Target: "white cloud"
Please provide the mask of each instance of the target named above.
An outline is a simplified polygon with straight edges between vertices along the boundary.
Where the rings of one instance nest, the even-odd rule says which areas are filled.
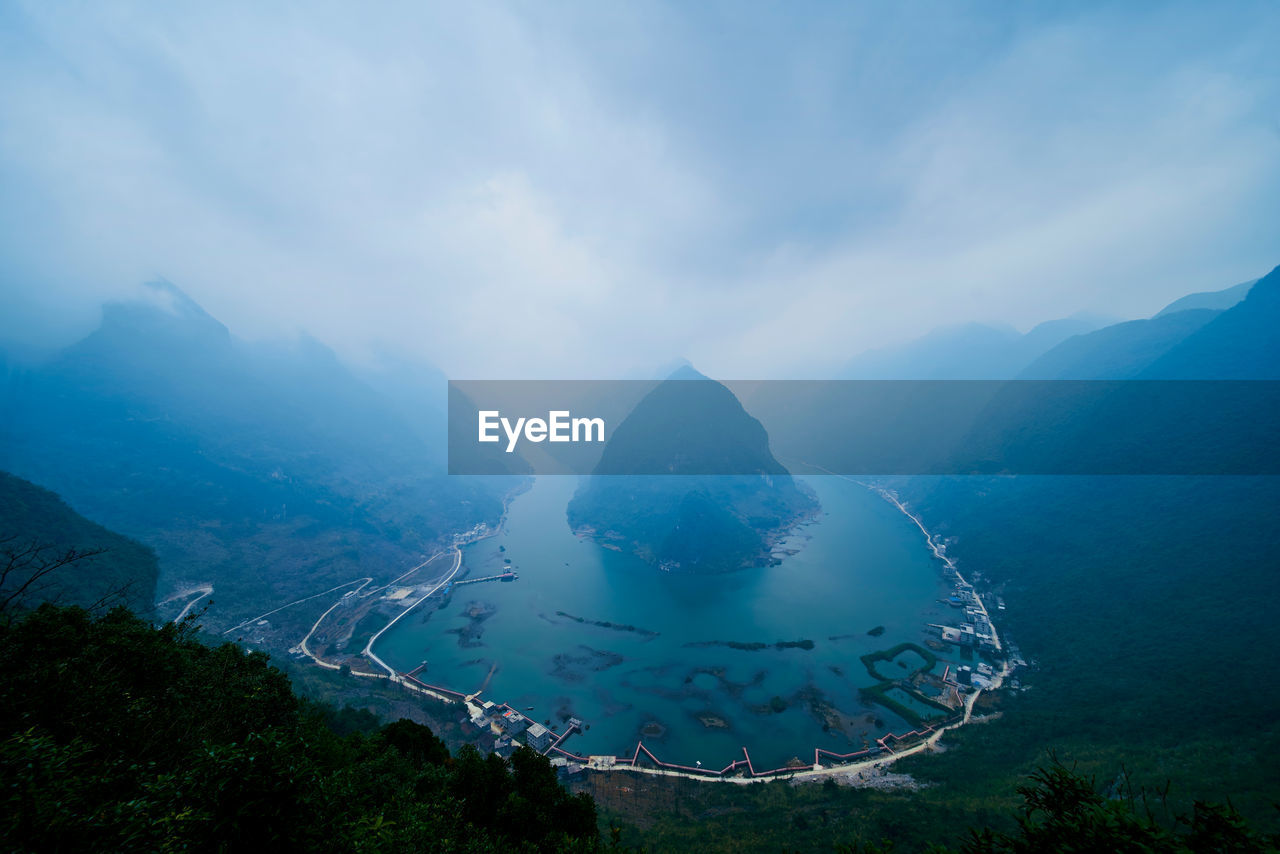
[[[69,9],[41,4],[4,12],[0,75],[0,337],[69,335],[98,302],[158,273],[168,276],[237,332],[259,338],[302,327],[348,353],[381,344],[429,357],[454,376],[609,375],[683,354],[722,377],[815,374],[859,351],[951,322],[986,319],[1024,325],[1082,309],[1140,315],[1189,290],[1222,287],[1263,272],[1280,259],[1266,225],[1280,212],[1274,8],[1043,12],[932,10],[927,18],[874,7],[822,12],[830,21],[709,7],[508,7],[487,4],[278,10],[255,5],[186,8],[119,5]]]

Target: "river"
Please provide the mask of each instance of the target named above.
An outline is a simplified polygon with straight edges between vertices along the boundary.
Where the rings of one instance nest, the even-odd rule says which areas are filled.
[[[863,487],[832,476],[806,479],[822,503],[823,515],[797,530],[786,545],[799,550],[776,566],[713,576],[670,575],[572,534],[564,513],[578,481],[571,477],[539,477],[529,491],[514,499],[500,534],[463,548],[464,571],[473,578],[502,572],[508,559],[520,580],[457,586],[441,603],[427,602],[380,638],[379,654],[396,669],[410,670],[426,659],[425,681],[468,693],[484,687],[483,698],[507,703],[539,721],[580,717],[590,728],[564,742],[573,753],[631,755],[638,740],[664,761],[719,768],[741,757],[745,745],[758,771],[780,766],[794,757],[812,763],[814,747],[849,753],[888,731],[902,733],[912,727],[883,707],[865,704],[857,689],[874,684],[858,657],[905,641],[922,642],[928,623],[952,622],[955,612],[938,601],[950,592],[919,528],[888,501]],[[776,641],[813,640],[813,649],[772,647]],[[770,644],[762,650],[733,649],[722,642]],[[883,625],[879,637],[867,632]]]

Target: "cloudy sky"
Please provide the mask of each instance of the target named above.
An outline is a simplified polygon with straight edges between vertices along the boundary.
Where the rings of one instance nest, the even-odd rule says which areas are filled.
[[[1144,317],[1179,295],[1258,277],[1280,261],[1280,7],[1275,4],[750,3],[60,4],[0,5],[0,336],[13,350],[64,342],[94,324],[99,304],[164,275],[244,338],[270,338],[306,330],[356,360],[382,350],[430,359],[453,377],[618,376],[683,355],[720,377],[816,377],[862,350],[911,337],[943,324],[979,320],[1026,326],[1079,311]]]

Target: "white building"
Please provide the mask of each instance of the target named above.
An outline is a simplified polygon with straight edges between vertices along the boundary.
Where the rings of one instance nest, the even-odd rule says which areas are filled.
[[[529,725],[526,734],[526,741],[527,745],[540,753],[545,751],[550,745],[553,740],[554,735],[551,731],[541,724],[534,722]]]

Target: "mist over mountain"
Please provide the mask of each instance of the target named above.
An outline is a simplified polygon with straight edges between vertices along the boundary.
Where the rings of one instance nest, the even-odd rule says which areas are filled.
[[[371,361],[352,365],[347,368],[355,378],[372,390],[381,398],[382,404],[419,437],[422,443],[437,464],[442,464],[441,449],[446,448],[447,436],[446,414],[448,406],[447,395],[448,381],[444,374],[435,366],[425,361],[388,353],[376,353]]]
[[[1025,370],[1020,379],[1081,380],[1201,380],[1209,383],[1066,383],[1029,400],[1017,385],[999,390],[978,418],[991,458],[1001,458],[1017,472],[1068,471],[1071,460],[1094,460],[1098,471],[1117,470],[1171,472],[1194,460],[1200,472],[1273,473],[1277,454],[1271,427],[1280,413],[1270,386],[1228,381],[1280,379],[1280,346],[1275,331],[1280,323],[1280,267],[1256,282],[1246,298],[1225,311],[1190,309],[1116,325],[1066,341]],[[1155,427],[1138,431],[1139,440],[1123,439],[1134,425]]]
[[[1174,302],[1149,319],[1120,323],[1066,340],[1029,365],[1019,376],[1023,379],[1274,379],[1280,369],[1280,353],[1274,332],[1280,322],[1280,278],[1274,270],[1265,277],[1220,291],[1194,294]]]
[[[1200,308],[1158,315],[1150,319],[1134,320],[1105,327],[1096,331],[1067,339],[1035,360],[1019,374],[1017,378],[1039,380],[1134,379],[1160,357],[1189,335],[1209,322],[1221,312],[1210,309]]]
[[[770,452],[767,433],[759,421],[749,415],[729,389],[703,375],[689,365],[677,370],[645,396],[614,431],[593,474],[598,475],[635,474],[668,475],[691,475],[721,473],[744,475],[785,475],[786,471]]]
[[[1011,378],[1038,357],[1068,338],[1101,328],[1112,321],[1101,316],[1084,314],[1040,323],[1023,335],[1010,326],[971,323],[937,329],[913,341],[894,347],[868,351],[852,359],[839,375],[843,379],[877,380],[990,379]]]
[[[906,344],[868,351],[853,358],[842,371],[839,378],[871,380],[990,379],[1089,379],[1104,380],[1137,378],[1152,367],[1152,378],[1173,378],[1165,375],[1172,367],[1153,368],[1157,361],[1202,327],[1248,298],[1261,278],[1220,290],[1199,292],[1174,300],[1150,318],[1122,321],[1088,313],[1040,323],[1023,335],[1008,326],[974,323],[938,328]],[[1210,369],[1205,362],[1206,379],[1216,370],[1230,371],[1226,363]],[[1185,369],[1190,370],[1199,357],[1189,357]],[[1244,335],[1256,337],[1256,330],[1239,329]],[[1236,374],[1225,373],[1216,378],[1231,378]],[[1225,332],[1209,333],[1221,339]]]
[[[1274,601],[1280,592],[1273,551],[1280,529],[1280,477],[969,477],[897,479],[891,483],[941,534],[956,539],[947,552],[963,566],[978,567],[1009,603],[1005,623],[1022,647],[1042,650],[1034,674],[1035,688],[1006,707],[1007,729],[983,743],[1007,779],[1019,775],[1018,761],[1052,742],[1115,767],[1122,761],[1176,763],[1186,806],[1193,790],[1197,797],[1229,797],[1252,815],[1274,815],[1274,779],[1268,757],[1244,752],[1232,767],[1192,758],[1225,751],[1232,718],[1262,743],[1280,743],[1280,693],[1271,683],[1236,696],[1237,675],[1211,665],[1269,636]],[[1126,322],[1064,342],[1024,372],[1073,379],[1275,379],[1280,368],[1276,331],[1280,318],[1280,270],[1273,270],[1232,304],[1211,309],[1201,299],[1179,300],[1149,320]],[[1150,417],[1151,413],[1111,407],[1105,398],[1088,401],[1057,426],[1060,435],[1087,440],[1121,420]],[[1195,668],[1197,697],[1233,696],[1232,701],[1214,707],[1223,718],[1203,729],[1183,715],[1166,715],[1163,710],[1179,704],[1187,683],[1151,677],[1154,672]],[[1154,453],[1193,455],[1202,445],[1227,456],[1237,449],[1229,435],[1180,436],[1175,430]],[[1223,412],[1224,424],[1236,421],[1264,436],[1272,432],[1280,411]],[[1018,429],[1020,413],[1008,412],[1010,430]]]
[[[1270,386],[1225,383],[1197,386],[1162,383],[1118,383],[1124,380],[1246,380],[1274,378],[1280,361],[1273,334],[1280,316],[1275,304],[1274,272],[1254,285],[1250,296],[1227,310],[1191,309],[1116,324],[1066,338],[1016,374],[1004,376],[991,367],[993,379],[959,381],[878,377],[874,380],[841,382],[733,383],[734,392],[763,420],[784,458],[847,474],[1037,473],[1042,474],[1270,473],[1276,460],[1264,426],[1274,414],[1275,396]],[[930,352],[912,371],[918,374],[963,373],[978,362],[944,347]],[[980,325],[961,337],[936,334],[920,341],[993,340]],[[990,354],[979,346],[979,358]]]
[[[6,378],[0,467],[57,491],[76,509],[155,548],[161,559],[162,585],[212,581],[231,610],[274,599],[305,586],[385,572],[479,521],[496,521],[504,484],[446,477],[442,446],[428,444],[428,418],[443,426],[445,414],[407,411],[354,376],[327,347],[306,335],[291,343],[242,342],[168,281],[151,284],[146,300],[107,304],[98,329],[37,366],[10,369]]]
[[[1173,301],[1152,317],[1158,317],[1192,309],[1209,309],[1221,311],[1231,308],[1244,299],[1259,280],[1255,279],[1220,290],[1192,293]]]
[[[1245,298],[1184,338],[1152,364],[1143,374],[1144,379],[1228,379],[1251,380],[1280,378],[1280,290],[1280,267],[1276,267],[1252,286]]]
[[[807,489],[802,489],[770,452],[767,432],[728,389],[685,365],[646,395],[614,431],[592,476],[584,481],[568,507],[569,524],[580,533],[631,552],[667,571],[718,572],[769,563],[773,543],[798,521],[817,512],[818,502]]]
[[[481,475],[524,475],[531,472],[531,466],[521,455],[505,452],[501,443],[483,444],[460,440],[450,443],[449,456],[450,471]],[[448,385],[448,429],[450,433],[460,437],[472,438],[476,429],[476,417],[479,407],[462,389],[454,385]]]
[[[78,597],[129,570],[158,570],[160,595],[191,581],[210,581],[225,604],[204,618],[212,627],[361,574],[387,576],[461,529],[500,518],[502,497],[523,479],[442,477],[439,451],[429,440],[444,422],[437,373],[406,362],[349,369],[324,344],[305,336],[288,343],[244,343],[172,285],[160,283],[149,301],[109,305],[100,328],[39,366],[5,367],[4,466],[64,488],[76,509],[113,522],[143,544],[106,532],[33,484],[0,475],[0,515],[37,531],[43,519],[64,543],[108,540],[116,561],[85,566],[67,580]],[[956,809],[958,779],[984,794],[1015,786],[1048,739],[1094,757],[1108,770],[1121,760],[1169,756],[1160,742],[1189,737],[1196,756],[1220,754],[1224,741],[1214,733],[1191,733],[1164,712],[1181,694],[1131,665],[1136,657],[1161,670],[1202,667],[1201,687],[1221,695],[1235,683],[1211,664],[1238,652],[1238,633],[1261,637],[1276,590],[1267,555],[1276,532],[1272,478],[1098,478],[975,478],[888,480],[928,525],[948,536],[948,554],[986,577],[1010,604],[1000,620],[1037,659],[1032,693],[1001,695],[1002,723],[947,736],[959,754],[981,748],[990,763],[977,773],[944,755],[917,772],[940,792],[942,808],[913,801],[878,807],[888,814]],[[716,573],[776,562],[776,542],[819,508],[774,456],[767,430],[732,391],[685,365],[632,405],[567,509],[568,521],[580,534],[672,572]],[[1280,271],[1272,271],[1233,307],[1187,309],[1071,335],[1022,368],[1022,378],[1272,378],[1279,359],[1273,333],[1280,318]],[[1183,757],[1203,792],[1244,803],[1260,816],[1267,787],[1261,760],[1243,758],[1227,776],[1210,763]],[[1274,742],[1275,691],[1265,686],[1220,713],[1233,727],[1252,726]],[[1065,436],[1086,436],[1139,413],[1108,411],[1104,399],[1071,410],[1054,428]],[[501,472],[526,471],[519,456],[493,454]],[[1244,413],[1237,416],[1267,431],[1275,413]],[[1039,342],[1058,339],[1071,325],[1045,324]],[[1024,413],[998,412],[1016,437]],[[1188,447],[1188,437],[1173,434],[1168,453]],[[584,393],[583,412],[605,403]],[[737,476],[705,477],[708,470],[733,470]],[[941,347],[930,358],[960,358]],[[743,805],[726,806],[741,821]]]
[[[0,2],[0,802],[0,851],[573,852],[1195,852],[1280,851],[1280,680],[1267,676],[1280,596],[1280,243],[1280,3],[724,3],[202,3],[62,2]]]

